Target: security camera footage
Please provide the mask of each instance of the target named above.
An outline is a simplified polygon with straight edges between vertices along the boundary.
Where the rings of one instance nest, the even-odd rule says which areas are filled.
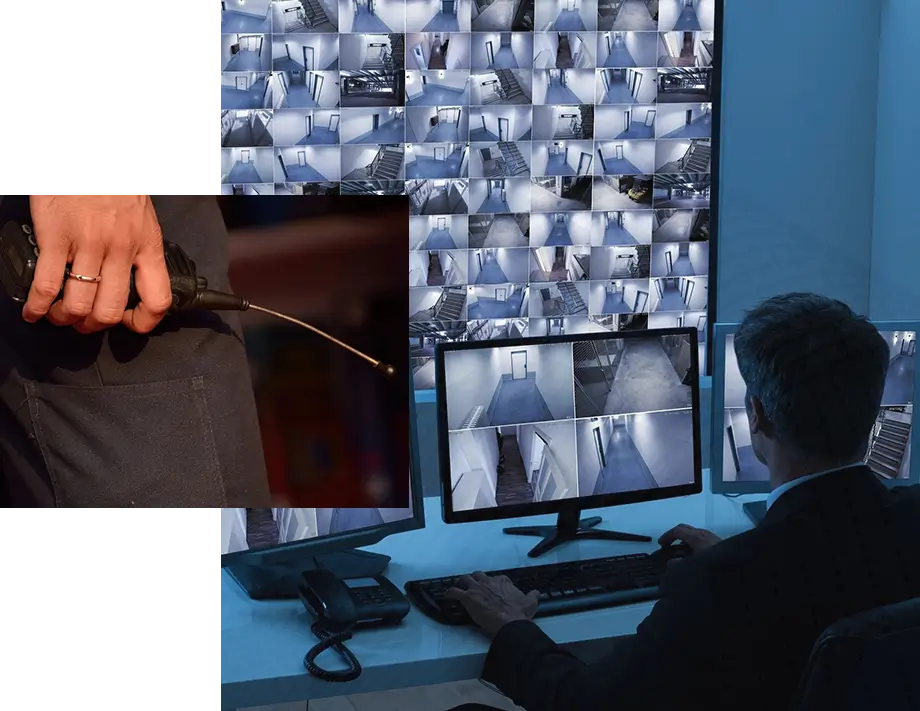
[[[410,508],[222,508],[222,555],[242,551],[276,547],[283,544],[322,537],[339,535],[411,518],[414,511]]]
[[[882,335],[890,346],[890,362],[881,407],[870,437],[869,446],[863,460],[879,478],[892,479],[909,479],[914,382],[916,370],[916,353],[917,333],[909,331],[882,331]],[[766,466],[758,460],[752,448],[749,422],[745,405],[746,388],[742,379],[734,349],[734,336],[728,333],[725,340],[724,421],[722,432],[722,477],[725,482],[769,481],[769,475]]]
[[[696,325],[704,348],[709,294],[713,129],[718,0],[245,0],[222,1],[221,88],[221,191],[225,194],[329,195],[407,195],[410,211],[408,332],[416,390],[434,388],[434,346],[445,342]]]
[[[693,366],[690,337],[684,335],[617,337],[544,345],[502,346],[500,340],[484,348],[449,351],[444,354],[445,387],[452,504],[454,511],[544,502],[590,496],[688,485],[694,482],[692,399]]]

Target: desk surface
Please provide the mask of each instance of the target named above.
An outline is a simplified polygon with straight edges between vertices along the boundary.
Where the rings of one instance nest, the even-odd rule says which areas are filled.
[[[360,631],[348,644],[365,669],[358,680],[345,684],[326,683],[309,676],[302,666],[303,655],[317,642],[311,635],[308,615],[299,602],[253,602],[223,570],[221,574],[222,634],[222,709],[232,709],[478,678],[489,645],[475,629],[441,626],[414,609],[399,628]],[[571,543],[534,560],[525,555],[536,539],[501,534],[508,521],[446,525],[441,521],[439,498],[425,499],[426,529],[393,536],[368,549],[392,556],[386,575],[401,588],[409,580],[483,570],[488,570],[654,550],[657,544],[583,540]],[[675,524],[684,523],[709,529],[726,538],[751,527],[738,501],[706,493],[696,496],[592,511],[585,514],[603,516],[602,527],[656,537]],[[632,634],[653,606],[651,602],[542,619],[536,622],[552,638],[583,657],[593,657],[603,652],[610,638]],[[337,656],[325,653],[320,660],[331,669],[339,668]],[[553,524],[555,516],[540,516],[527,522]]]

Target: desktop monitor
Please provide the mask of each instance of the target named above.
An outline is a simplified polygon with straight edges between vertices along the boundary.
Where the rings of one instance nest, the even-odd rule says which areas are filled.
[[[421,478],[418,458],[414,395],[410,391],[409,434],[409,499],[406,507],[392,508],[278,508],[264,509],[222,508],[222,566],[253,599],[274,599],[297,598],[297,582],[303,571],[319,567],[326,568],[342,579],[363,579],[382,574],[390,560],[386,555],[357,550],[361,547],[373,545],[389,535],[424,528]]]
[[[712,391],[711,486],[713,492],[731,495],[769,493],[771,489],[766,466],[757,459],[751,447],[749,425],[744,402],[746,389],[741,376],[734,350],[734,336],[739,324],[715,324],[713,343],[714,363]],[[864,460],[880,480],[893,485],[920,482],[920,451],[912,442],[912,409],[920,394],[920,379],[916,378],[916,345],[920,322],[873,322],[889,345],[891,357],[882,403]],[[751,506],[745,505],[747,513],[755,519],[762,517],[764,509],[760,501]]]
[[[688,495],[701,492],[701,472],[697,332],[694,327],[643,331],[601,332],[501,341],[470,341],[439,344],[436,357],[437,408],[443,519],[448,524],[558,513],[557,526],[507,528],[504,533],[537,536],[543,539],[529,554],[533,557],[577,537],[643,541],[648,537],[597,530],[600,518],[579,519],[582,510]]]

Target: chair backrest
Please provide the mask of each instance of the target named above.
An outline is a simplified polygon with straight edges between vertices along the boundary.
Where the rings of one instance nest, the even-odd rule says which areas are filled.
[[[920,597],[907,601],[874,609],[849,617],[831,625],[816,642],[800,686],[795,711],[813,711],[831,709],[835,711],[862,711],[875,709],[887,711],[915,711],[920,708]]]

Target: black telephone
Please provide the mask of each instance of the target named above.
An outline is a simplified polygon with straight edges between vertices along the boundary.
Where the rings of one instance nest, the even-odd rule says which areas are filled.
[[[304,666],[311,675],[330,681],[350,681],[359,677],[362,670],[357,659],[343,643],[352,637],[352,631],[358,628],[398,624],[410,611],[409,601],[396,586],[383,576],[368,578],[343,580],[330,571],[321,567],[303,573],[298,588],[299,597],[314,620],[311,629],[320,641],[304,657]],[[332,648],[346,661],[349,669],[341,671],[328,671],[314,663],[320,653]]]

